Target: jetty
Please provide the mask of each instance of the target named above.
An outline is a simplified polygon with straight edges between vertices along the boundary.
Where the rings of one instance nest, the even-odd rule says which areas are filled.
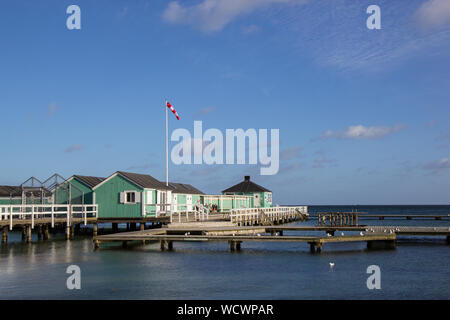
[[[137,241],[141,243],[154,242],[159,242],[161,251],[172,250],[174,242],[201,242],[205,243],[216,242],[225,242],[229,244],[231,251],[240,251],[242,242],[297,242],[309,244],[311,253],[321,252],[324,244],[333,243],[366,242],[368,249],[379,248],[394,249],[399,236],[445,236],[448,244],[450,240],[450,227],[408,227],[392,226],[388,227],[370,226],[351,226],[341,227],[319,226],[315,227],[301,226],[240,226],[238,227],[209,227],[195,228],[196,227],[178,229],[172,228],[113,234],[94,237],[94,248],[99,249],[102,243],[112,242],[121,243],[123,247],[127,247],[129,242]],[[325,235],[304,235],[298,234],[306,231],[325,232]],[[359,232],[359,234],[344,235],[348,231]],[[338,236],[334,236],[335,232],[342,232]],[[284,235],[288,231],[293,234]]]

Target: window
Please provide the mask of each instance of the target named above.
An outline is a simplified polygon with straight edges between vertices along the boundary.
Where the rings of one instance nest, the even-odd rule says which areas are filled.
[[[123,191],[125,192],[120,192],[120,203],[125,204],[135,204],[140,202],[140,193],[136,191]]]
[[[126,202],[129,203],[135,203],[136,201],[136,196],[135,192],[126,192]]]

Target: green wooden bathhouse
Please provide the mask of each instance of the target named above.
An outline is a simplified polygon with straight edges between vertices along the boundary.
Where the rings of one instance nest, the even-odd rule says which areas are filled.
[[[264,207],[272,207],[272,192],[269,190],[255,183],[250,180],[250,176],[245,176],[243,181],[229,188],[222,191],[222,194],[227,195],[241,195],[250,196],[250,207],[257,207],[255,208]]]

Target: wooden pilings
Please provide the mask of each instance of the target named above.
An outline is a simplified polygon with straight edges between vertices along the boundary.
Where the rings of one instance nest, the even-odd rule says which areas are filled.
[[[173,241],[161,240],[160,241],[160,247],[161,251],[166,251],[166,248],[168,251],[172,251],[173,249]]]
[[[2,237],[1,242],[2,244],[6,244],[8,239],[8,227],[6,226],[5,225],[2,229]]]
[[[93,225],[93,237],[97,237],[98,235],[98,225],[99,224],[95,223]]]
[[[230,249],[231,252],[238,251],[242,250],[241,249],[241,241],[229,241]]]

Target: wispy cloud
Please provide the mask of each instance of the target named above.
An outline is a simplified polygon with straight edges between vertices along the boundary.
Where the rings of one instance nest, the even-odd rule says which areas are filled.
[[[255,33],[259,31],[260,29],[260,27],[256,25],[251,25],[247,26],[242,29],[242,33],[247,35]]]
[[[318,168],[333,167],[337,167],[337,160],[327,157],[323,152],[319,151],[315,153],[317,154],[317,156],[314,160],[313,164],[313,168]]]
[[[449,170],[450,168],[450,159],[446,157],[439,160],[429,162],[424,165],[423,168],[433,174],[437,174],[441,173],[446,170]]]
[[[434,29],[442,27],[450,24],[450,1],[446,0],[428,0],[420,6],[415,15],[416,19],[421,25],[423,27],[427,29]]]
[[[216,107],[212,106],[208,107],[202,109],[197,112],[194,116],[199,116],[208,114],[214,111],[215,109],[216,111]]]
[[[51,103],[48,107],[48,114],[50,117],[53,116],[57,108],[57,106],[55,102]]]
[[[397,125],[393,127],[374,126],[368,127],[361,125],[357,125],[353,126],[349,126],[346,130],[340,131],[335,132],[331,130],[328,130],[321,135],[318,139],[325,140],[332,138],[343,139],[375,139],[382,138],[393,133],[397,132],[401,130],[406,126],[402,125]]]
[[[66,153],[70,153],[78,151],[83,149],[83,145],[79,144],[74,144],[76,145],[73,145],[69,147],[65,150]]]
[[[289,147],[291,148],[284,149],[284,150],[280,152],[280,160],[286,160],[284,161],[290,160],[295,158],[299,158],[301,155],[302,147]]]
[[[171,1],[163,13],[163,17],[168,23],[191,25],[207,33],[213,33],[221,30],[230,22],[241,16],[249,14],[259,9],[268,7],[275,4],[288,4],[303,3],[303,0],[204,0],[197,4],[190,6],[183,6],[177,1]]]

